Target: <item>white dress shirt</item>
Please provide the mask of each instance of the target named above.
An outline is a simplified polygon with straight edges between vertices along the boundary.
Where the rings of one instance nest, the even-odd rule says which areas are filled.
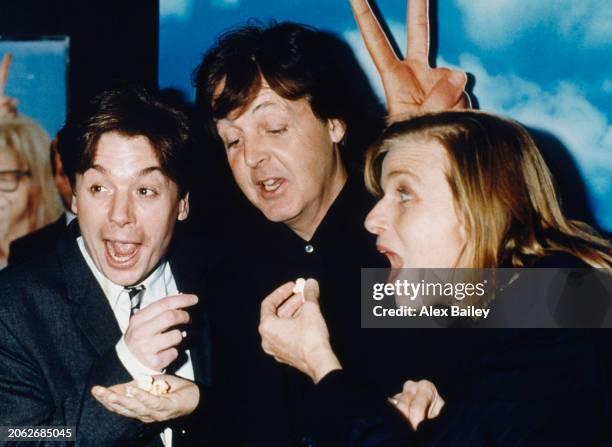
[[[99,284],[113,311],[121,331],[124,335],[129,325],[131,303],[129,296],[124,287],[114,283],[107,278],[98,270],[86,249],[82,236],[78,236],[77,241],[80,250],[86,262]],[[144,295],[141,301],[140,308],[142,309],[158,300],[167,296],[178,295],[178,291],[169,263],[165,260],[142,282],[133,286],[145,285]],[[119,360],[134,379],[154,375],[162,374],[164,372],[154,370],[141,363],[130,351],[122,335],[115,347]],[[186,361],[178,369],[175,374],[189,380],[194,380],[194,375],[190,352],[186,350]],[[166,427],[160,435],[165,447],[172,447],[172,429]]]

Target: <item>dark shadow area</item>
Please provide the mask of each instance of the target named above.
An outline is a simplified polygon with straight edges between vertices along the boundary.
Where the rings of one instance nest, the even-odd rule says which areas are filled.
[[[386,110],[379,100],[373,89],[367,76],[361,67],[351,47],[345,41],[335,34],[325,32],[326,47],[333,54],[333,58],[339,63],[335,67],[339,70],[348,87],[352,101],[349,108],[354,112],[350,119],[346,140],[342,152],[343,160],[349,169],[363,172],[364,156],[368,147],[380,134],[384,126],[384,121]]]
[[[472,108],[477,110],[480,109],[480,105],[478,99],[474,93],[473,94],[476,82],[476,79],[474,75],[470,73],[467,73],[467,82],[466,87],[465,89],[468,94],[470,98]]]
[[[0,16],[0,35],[4,37],[16,36],[21,37],[51,35],[68,35],[70,39],[70,55],[68,80],[69,110],[85,99],[109,87],[109,83],[121,80],[152,86],[157,85],[157,67],[159,12],[159,1],[137,0],[126,2],[122,0],[22,0],[18,2],[3,1]]]
[[[609,238],[611,234],[607,234],[597,226],[590,204],[586,185],[571,153],[556,136],[544,130],[525,126],[536,143],[546,162],[553,176],[556,188],[565,216],[571,219],[583,221],[592,226],[604,236]]]

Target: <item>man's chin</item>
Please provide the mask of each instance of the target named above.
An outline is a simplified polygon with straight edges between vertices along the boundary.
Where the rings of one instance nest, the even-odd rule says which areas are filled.
[[[148,276],[142,270],[142,268],[132,269],[128,271],[124,271],[118,270],[108,266],[107,265],[103,272],[104,276],[108,279],[113,283],[120,286],[127,287],[139,284],[143,280]]]
[[[269,221],[277,223],[283,223],[288,224],[295,219],[299,212],[291,209],[277,207],[273,209],[268,209],[262,210],[260,207],[260,210]]]

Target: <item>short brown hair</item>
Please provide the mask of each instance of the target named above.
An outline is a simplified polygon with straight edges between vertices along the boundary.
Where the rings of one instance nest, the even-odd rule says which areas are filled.
[[[278,23],[272,22],[269,26],[252,24],[231,30],[220,37],[215,46],[206,53],[201,64],[194,73],[194,81],[196,88],[196,103],[200,112],[209,124],[228,115],[232,111],[246,107],[256,96],[264,79],[279,96],[289,100],[307,99],[314,114],[321,120],[338,119],[344,122],[349,130],[356,114],[352,94],[344,74],[338,65],[337,50],[330,35],[311,27],[289,22]],[[224,87],[222,92],[215,91],[223,81]],[[214,126],[210,130],[216,135]]]
[[[132,86],[103,92],[81,108],[70,115],[58,138],[58,150],[62,155],[62,163],[74,189],[76,174],[82,174],[93,165],[99,138],[105,133],[114,132],[127,136],[143,136],[148,139],[155,152],[164,174],[177,184],[181,198],[190,190],[191,174],[192,135],[187,116],[181,111],[165,103],[150,90],[137,86]]]

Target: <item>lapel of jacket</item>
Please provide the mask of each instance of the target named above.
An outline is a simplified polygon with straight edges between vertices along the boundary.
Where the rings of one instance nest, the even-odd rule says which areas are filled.
[[[202,292],[204,288],[204,267],[197,257],[201,256],[197,249],[188,248],[193,246],[189,240],[184,243],[177,243],[176,237],[172,244],[172,248],[169,252],[168,258],[178,290],[183,293],[197,294],[199,300],[198,304],[189,310],[192,321],[187,331],[189,335],[184,341],[184,346],[190,350],[195,380],[200,383],[210,385],[211,371],[210,332],[206,298]]]
[[[109,303],[102,290],[82,255],[76,240],[80,233],[76,218],[69,226],[68,231],[64,232],[61,239],[58,243],[58,251],[60,255],[60,262],[68,294],[68,298],[73,304],[75,309],[74,314],[75,322],[98,354],[102,355],[114,346],[121,336],[121,332]]]

